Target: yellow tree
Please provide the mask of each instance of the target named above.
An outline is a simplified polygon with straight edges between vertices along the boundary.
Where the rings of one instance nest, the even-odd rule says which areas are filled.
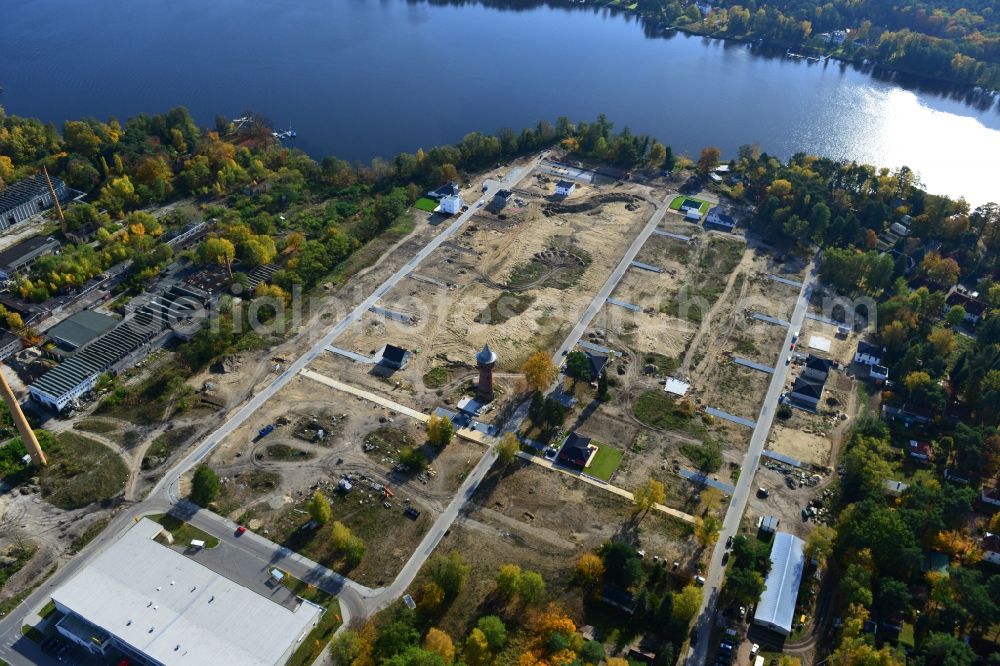
[[[320,525],[326,524],[332,516],[332,509],[328,500],[321,492],[316,491],[313,496],[308,506],[308,510],[312,518],[317,521]]]
[[[428,614],[433,614],[439,609],[444,600],[445,594],[443,589],[436,583],[432,581],[427,581],[420,586],[417,596],[418,598],[417,602],[419,610],[423,613]]]
[[[543,391],[551,385],[558,373],[558,369],[548,355],[540,351],[534,353],[527,359],[522,367],[522,370],[529,388],[535,391]]]
[[[516,459],[517,454],[520,449],[520,444],[516,436],[513,432],[509,432],[504,435],[499,443],[495,447],[496,454],[501,465],[508,466]]]
[[[620,657],[610,657],[605,660],[606,666],[629,666],[629,662],[625,659]]]
[[[426,424],[427,436],[429,442],[437,446],[443,447],[447,445],[452,441],[455,432],[453,423],[450,418],[431,415]]]
[[[465,643],[464,654],[464,659],[469,666],[486,666],[490,660],[490,653],[487,639],[485,635],[479,628],[473,629]]]
[[[198,255],[202,263],[215,263],[225,266],[231,280],[232,278],[232,262],[235,256],[235,248],[229,240],[222,238],[207,238],[198,249]]]
[[[576,570],[579,577],[584,586],[590,589],[594,589],[600,582],[605,572],[605,568],[602,560],[598,555],[588,552],[581,556],[577,563]]]
[[[704,148],[701,152],[697,165],[698,172],[705,175],[712,171],[718,164],[720,157],[720,150],[716,147],[713,146]]]
[[[450,663],[454,660],[455,650],[454,645],[450,636],[445,632],[436,628],[430,628],[425,638],[424,645],[425,649],[439,655],[444,659],[446,663]]]
[[[687,623],[695,616],[700,608],[702,601],[702,593],[701,588],[691,585],[687,585],[681,592],[674,594],[672,612],[674,619]]]
[[[952,330],[944,328],[933,330],[928,336],[928,341],[933,345],[935,350],[939,356],[947,357],[955,350],[955,344],[954,334]]]
[[[721,527],[721,521],[715,516],[709,515],[703,519],[699,517],[696,521],[695,530],[695,535],[699,545],[703,548],[707,548],[714,544],[718,537]]]
[[[642,518],[657,504],[664,504],[666,497],[664,484],[650,476],[643,485],[636,489],[633,495],[634,511],[636,515]]]

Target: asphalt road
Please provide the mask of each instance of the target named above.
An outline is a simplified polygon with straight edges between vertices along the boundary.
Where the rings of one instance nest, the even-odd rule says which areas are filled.
[[[715,546],[706,579],[705,589],[706,593],[700,613],[694,625],[699,635],[698,643],[690,647],[686,663],[690,666],[695,666],[706,663],[710,633],[717,610],[716,606],[724,570],[722,559],[728,537],[736,535],[753,485],[756,471],[774,419],[780,395],[784,388],[791,366],[784,363],[794,336],[803,324],[816,274],[816,259],[808,267],[808,276],[803,282],[783,345],[775,366],[775,371],[762,405],[743,463],[740,475]]]
[[[54,662],[41,652],[35,644],[21,635],[21,627],[48,599],[52,591],[73,575],[92,558],[109,546],[142,515],[176,510],[184,513],[179,488],[179,478],[209,455],[214,447],[242,425],[258,409],[271,399],[309,363],[346,330],[438,247],[455,235],[479,209],[473,202],[470,207],[340,321],[306,352],[292,363],[261,392],[253,396],[222,425],[206,437],[167,473],[143,501],[120,512],[103,532],[0,621],[0,657],[13,666],[25,666]],[[208,511],[199,511],[186,518],[194,524],[219,537],[226,548],[239,548],[243,553],[263,561],[282,562],[282,568],[294,576],[312,582],[340,595],[344,614],[359,618],[368,617],[369,609],[383,607],[402,594],[435,546],[447,531],[462,505],[488,471],[496,455],[490,450],[485,454],[443,514],[439,518],[396,580],[389,587],[374,591],[338,575],[249,531],[236,540],[234,524]],[[538,164],[544,153],[526,165],[512,169],[502,180],[488,180],[481,197],[489,201],[498,190],[512,188]]]

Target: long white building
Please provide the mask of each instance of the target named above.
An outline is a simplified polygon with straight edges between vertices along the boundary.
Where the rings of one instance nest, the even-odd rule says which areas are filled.
[[[322,608],[305,600],[292,610],[232,581],[153,539],[163,530],[159,524],[144,518],[51,595],[57,609],[66,615],[55,625],[61,635],[95,654],[109,655],[117,650],[138,663],[153,665],[270,666],[284,664],[322,615]]]
[[[754,614],[754,623],[788,636],[792,630],[797,597],[805,564],[804,541],[796,536],[783,532],[776,532],[770,555],[771,567],[765,582],[766,586]]]

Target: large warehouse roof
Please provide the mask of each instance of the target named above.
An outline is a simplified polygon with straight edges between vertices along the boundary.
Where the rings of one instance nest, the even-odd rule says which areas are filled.
[[[144,518],[51,595],[55,602],[161,664],[210,664],[214,666],[274,665],[282,662],[286,653],[313,625],[322,609],[306,601],[293,611],[227,579],[187,557],[153,540],[161,529],[161,525]]]
[[[113,328],[118,324],[118,320],[113,317],[89,310],[83,310],[76,313],[49,329],[45,334],[50,338],[73,349],[79,348]]]
[[[771,567],[765,582],[766,586],[762,594],[754,616],[754,622],[788,635],[791,631],[797,597],[805,562],[803,541],[797,537],[785,532],[776,532],[770,555]]]

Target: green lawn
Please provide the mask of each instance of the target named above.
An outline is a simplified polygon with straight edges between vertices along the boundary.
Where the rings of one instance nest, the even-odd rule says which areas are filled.
[[[586,468],[586,473],[590,475],[608,482],[619,465],[623,456],[623,452],[607,445],[594,442],[598,445],[598,450],[589,467]]]
[[[712,204],[702,199],[695,197],[679,195],[671,201],[669,208],[672,210],[680,210],[682,204],[688,199],[700,203],[699,211],[703,214],[707,213]]]
[[[418,209],[427,212],[433,212],[436,207],[438,206],[438,202],[434,200],[427,197],[420,197],[413,205]]]
[[[152,520],[159,523],[170,532],[174,539],[175,545],[186,545],[190,544],[191,540],[204,540],[206,548],[213,548],[219,545],[219,539],[179,519],[167,514],[147,516]]]

